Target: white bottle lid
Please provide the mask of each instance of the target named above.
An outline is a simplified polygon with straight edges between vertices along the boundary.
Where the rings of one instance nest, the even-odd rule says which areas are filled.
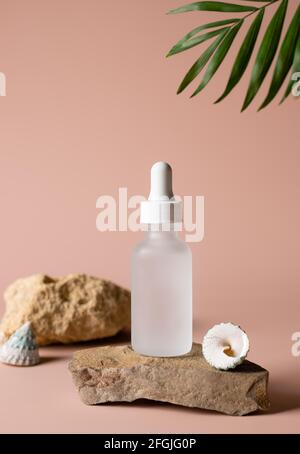
[[[172,168],[168,163],[160,161],[154,164],[151,169],[151,188],[148,200],[141,202],[140,222],[143,224],[153,224],[174,223],[178,223],[182,222],[182,202],[175,199],[172,188]]]

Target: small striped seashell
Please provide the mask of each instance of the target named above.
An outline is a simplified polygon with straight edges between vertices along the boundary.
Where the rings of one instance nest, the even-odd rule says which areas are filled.
[[[32,366],[38,364],[40,361],[39,352],[31,326],[31,322],[27,322],[18,329],[0,348],[0,361],[7,364],[19,366]]]

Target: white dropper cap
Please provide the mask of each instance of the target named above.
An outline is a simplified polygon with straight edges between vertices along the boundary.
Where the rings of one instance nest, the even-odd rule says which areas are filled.
[[[160,161],[154,164],[151,169],[151,188],[148,200],[141,202],[141,223],[146,224],[178,223],[182,221],[182,205],[181,201],[175,200],[172,188],[172,168],[168,163]]]
[[[167,163],[160,161],[154,164],[151,169],[151,187],[150,194],[148,200],[173,200],[174,196],[172,188],[172,170],[171,166]]]

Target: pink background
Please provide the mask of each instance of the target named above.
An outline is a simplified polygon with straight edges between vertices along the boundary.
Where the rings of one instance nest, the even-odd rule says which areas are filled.
[[[299,233],[300,227],[299,204],[300,191],[299,168],[299,104],[292,98],[279,108],[275,103],[260,113],[255,112],[268,87],[269,79],[248,111],[239,113],[249,78],[249,71],[229,98],[217,106],[212,103],[223,92],[237,47],[233,46],[226,62],[204,92],[190,101],[187,93],[176,96],[177,85],[199,53],[197,48],[167,60],[163,57],[175,42],[196,25],[220,16],[202,12],[167,17],[165,11],[182,4],[183,0],[122,0],[116,1],[84,0],[0,0],[0,70],[7,76],[7,96],[0,98],[0,148],[1,266],[0,281],[1,293],[15,278],[41,272],[56,276],[76,272],[84,272],[109,278],[124,286],[130,286],[130,256],[133,246],[142,236],[137,233],[98,233],[95,227],[97,197],[104,194],[117,196],[119,187],[128,187],[128,193],[147,195],[149,190],[149,168],[157,160],[167,160],[174,168],[176,194],[205,195],[205,240],[193,245],[195,339],[200,341],[206,330],[215,323],[229,320],[239,324],[248,332],[251,343],[250,359],[269,369],[272,407],[268,414],[238,418],[164,405],[146,404],[86,407],[80,402],[66,366],[74,347],[49,347],[40,353],[49,359],[33,369],[17,369],[0,365],[0,432],[298,432],[300,412],[300,358],[291,356],[292,332],[300,331],[299,302]],[[300,2],[291,0],[289,15]],[[243,32],[236,42],[241,43]],[[1,313],[5,303],[1,300]]]

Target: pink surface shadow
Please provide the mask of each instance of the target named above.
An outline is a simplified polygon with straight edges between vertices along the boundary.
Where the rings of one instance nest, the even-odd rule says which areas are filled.
[[[287,411],[300,409],[300,392],[294,389],[290,389],[286,382],[282,381],[278,381],[270,385],[270,390],[269,394],[270,394],[271,405],[270,409],[268,413],[273,414],[281,413]]]

